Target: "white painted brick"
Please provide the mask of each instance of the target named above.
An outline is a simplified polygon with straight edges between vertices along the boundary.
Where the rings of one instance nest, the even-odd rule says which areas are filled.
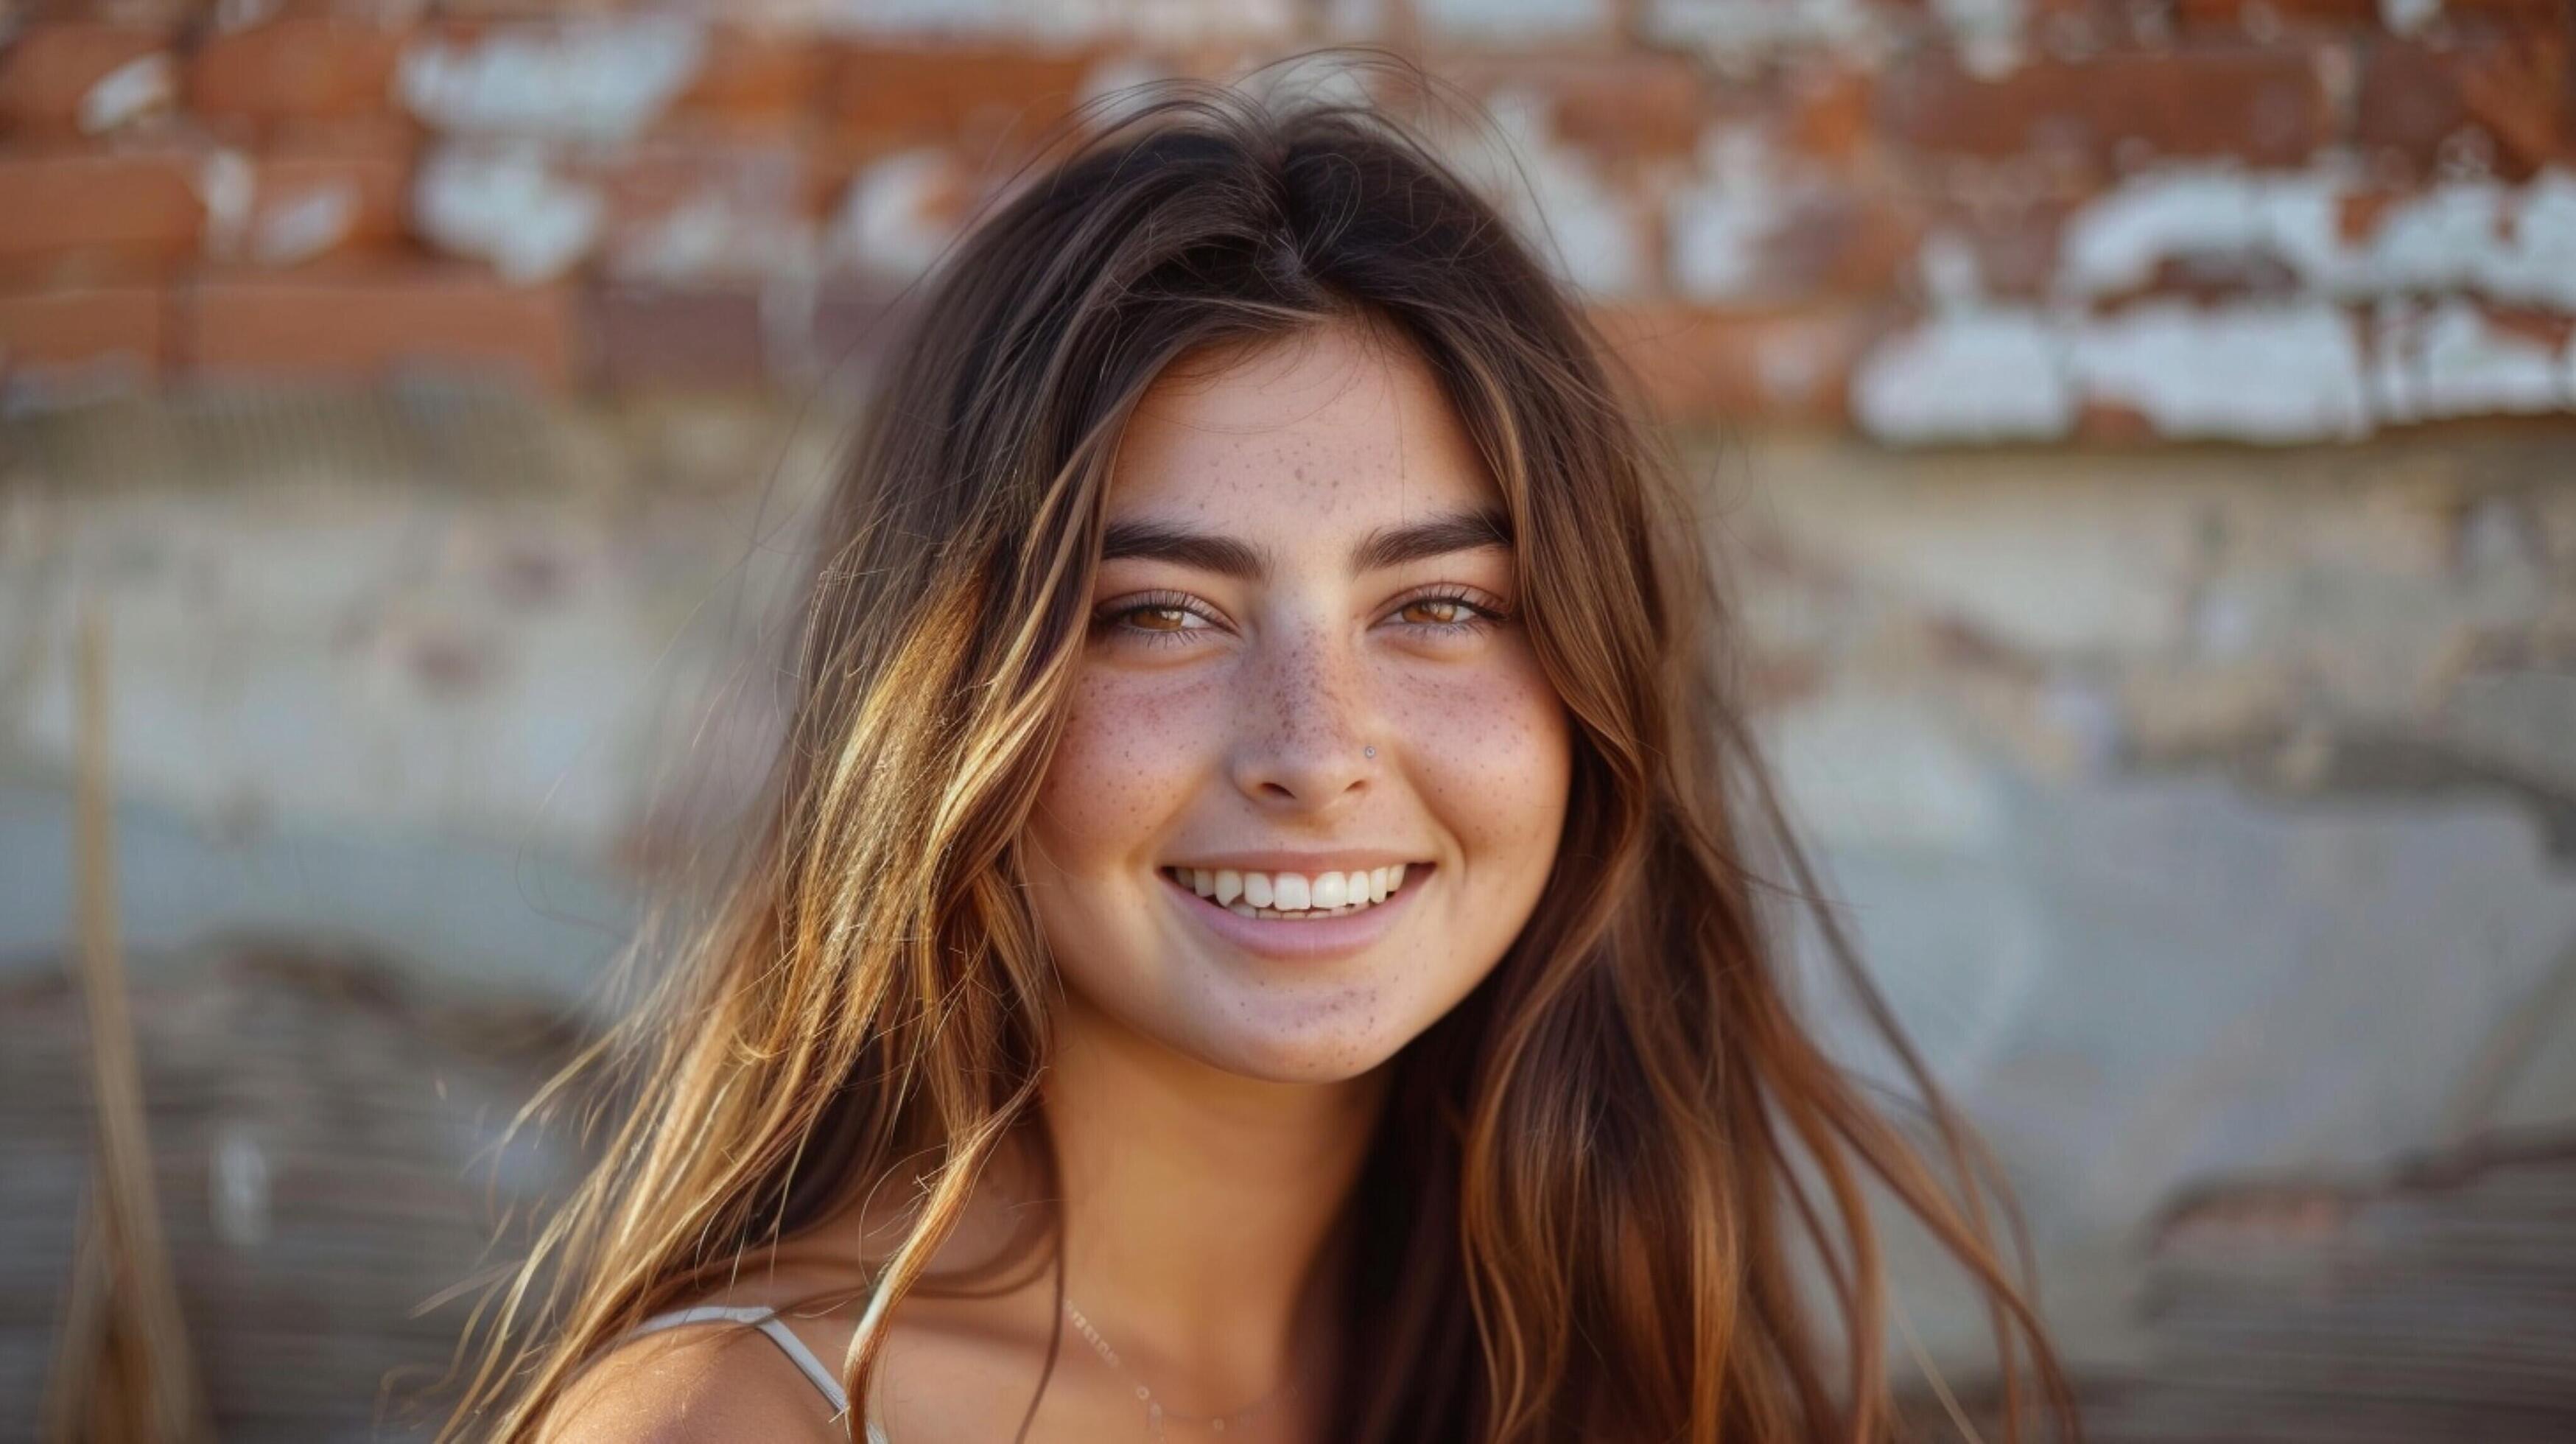
[[[1883,23],[1864,0],[1648,0],[1642,24],[1648,38],[1660,44],[1691,47],[1732,68],[1784,51],[1827,48],[1864,56],[1887,42]]]
[[[2069,382],[2065,341],[2051,324],[2035,311],[2012,309],[1943,316],[1882,342],[1863,361],[1854,376],[1851,405],[1862,428],[1877,439],[1895,444],[2059,439],[2073,430],[2079,398]]]
[[[1512,44],[1607,35],[1615,15],[1609,0],[1415,0],[1415,12],[1425,26],[1446,38],[1480,44]]]
[[[566,274],[595,250],[604,228],[605,203],[594,187],[559,173],[547,148],[519,141],[499,146],[465,143],[444,146],[425,157],[414,178],[411,209],[413,230],[443,250],[488,261],[504,278],[525,284]]]
[[[2352,321],[2340,308],[2322,303],[2262,304],[2208,309],[2160,302],[2075,327],[2068,356],[2080,394],[2143,412],[2163,437],[2283,443],[2349,439],[2368,434],[2372,424],[2360,347]]]
[[[2319,294],[2348,299],[2467,289],[2503,301],[2576,311],[2576,175],[2553,169],[2520,189],[2485,180],[2448,183],[2396,205],[2364,242],[2347,242],[2339,232],[2339,209],[2361,183],[2340,168],[2270,174],[2220,166],[2175,168],[2134,178],[2070,218],[2061,250],[2057,289],[2070,300],[2113,294],[2143,285],[2161,262],[2201,256],[2258,253],[2277,257]]]
[[[928,270],[956,236],[956,225],[942,201],[958,182],[955,159],[935,149],[916,149],[877,160],[855,177],[846,193],[828,243],[833,258],[887,279],[908,280]]]
[[[407,49],[400,63],[396,88],[413,114],[436,129],[593,142],[621,142],[638,136],[687,87],[705,61],[702,28],[683,19],[653,19],[590,20],[506,29],[474,41],[422,40]]]
[[[2538,414],[2576,407],[2576,385],[2571,385],[2571,351],[2495,326],[2473,302],[2455,298],[2422,309],[2396,304],[2384,307],[2374,327],[2373,400],[2383,421],[2395,423],[2487,414]]]

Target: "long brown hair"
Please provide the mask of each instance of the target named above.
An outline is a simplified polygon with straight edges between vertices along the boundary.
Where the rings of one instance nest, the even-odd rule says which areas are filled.
[[[1559,858],[1531,919],[1483,985],[1394,1060],[1390,1101],[1348,1216],[1350,1285],[1331,1437],[1360,1441],[1595,1439],[1882,1439],[1893,1432],[1871,1180],[1946,1248],[1990,1303],[2010,1438],[2031,1411],[2024,1358],[2062,1430],[2077,1425],[2036,1313],[1997,1249],[1998,1215],[2019,1236],[1993,1168],[1894,1025],[1825,907],[1811,918],[1920,1095],[1926,1130],[1900,1130],[1810,1035],[1791,1003],[1781,900],[1817,897],[1731,691],[1731,631],[1688,488],[1581,310],[1488,204],[1377,104],[1184,84],[1074,130],[973,228],[928,283],[823,516],[788,734],[759,825],[718,915],[654,998],[583,1064],[625,1086],[598,1168],[545,1224],[530,1257],[480,1313],[481,1357],[451,1429],[523,1439],[580,1368],[642,1319],[884,1187],[916,1187],[844,1364],[853,1399],[866,1395],[892,1306],[917,1286],[995,1154],[1035,1116],[1049,1056],[1050,964],[1024,896],[1019,845],[1083,651],[1110,449],[1146,385],[1185,351],[1355,318],[1402,336],[1437,375],[1506,499],[1531,640],[1573,721],[1575,762]]]

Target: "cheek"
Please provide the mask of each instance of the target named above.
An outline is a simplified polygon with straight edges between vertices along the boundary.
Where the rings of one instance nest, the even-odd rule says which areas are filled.
[[[1404,680],[1391,697],[1392,721],[1406,748],[1425,804],[1456,838],[1471,869],[1509,873],[1535,868],[1542,876],[1551,862],[1564,815],[1571,768],[1570,733],[1562,705],[1527,647],[1514,647],[1492,666],[1427,671]]]
[[[1114,870],[1152,853],[1155,844],[1184,811],[1205,769],[1211,741],[1225,712],[1217,690],[1203,681],[1093,670],[1080,680],[1029,827],[1050,860],[1074,873]]]

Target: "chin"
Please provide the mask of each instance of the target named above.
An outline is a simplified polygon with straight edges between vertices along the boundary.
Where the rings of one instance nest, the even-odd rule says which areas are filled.
[[[1357,982],[1312,989],[1231,978],[1214,981],[1179,1010],[1153,1009],[1148,1017],[1129,1016],[1127,1025],[1151,1041],[1213,1069],[1244,1078],[1281,1084],[1332,1084],[1363,1077],[1389,1060],[1436,1018],[1436,1014],[1414,1018],[1424,999],[1406,1009],[1381,986]]]
[[[1410,1038],[1385,1036],[1369,1028],[1327,1027],[1283,1030],[1250,1030],[1237,1027],[1222,1030],[1205,1048],[1191,1050],[1201,1062],[1225,1072],[1261,1082],[1314,1085],[1342,1083],[1368,1074],[1392,1058]]]

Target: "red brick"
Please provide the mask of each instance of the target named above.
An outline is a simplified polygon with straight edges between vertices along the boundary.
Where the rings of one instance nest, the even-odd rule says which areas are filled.
[[[2563,353],[2576,333],[2576,318],[2559,313],[2481,303],[2479,308],[2487,323],[2498,331],[2524,339],[2550,351]]]
[[[30,287],[0,283],[0,376],[19,376],[32,371],[125,362],[144,375],[158,374],[167,360],[170,324],[169,290],[147,277],[134,276],[89,282]]]
[[[32,19],[61,20],[103,19],[123,24],[161,27],[178,30],[208,8],[204,0],[12,0],[11,9]]]
[[[1884,296],[1910,273],[1924,234],[1923,219],[1885,194],[1846,188],[1835,190],[1799,207],[1775,244],[1783,274],[1795,277],[1802,291],[1856,297]]]
[[[2471,122],[2453,74],[2431,50],[2410,43],[2385,41],[2364,46],[2354,109],[2353,140],[2383,157],[2392,152],[2404,159],[2409,179],[2430,173],[2442,143]]]
[[[1460,57],[1444,66],[1444,78],[1480,98],[1507,89],[1532,91],[1547,98],[1558,137],[1606,159],[1691,153],[1707,113],[1698,68],[1680,57],[1641,52],[1621,55],[1574,55],[1507,57]]]
[[[1841,67],[1803,72],[1795,76],[1781,107],[1780,139],[1788,148],[1802,155],[1839,166],[1850,166],[1866,147],[1875,92],[1868,71]]]
[[[2274,28],[2387,34],[2380,0],[2174,0],[2175,17],[2186,27],[2231,30],[2240,34],[2269,34]],[[2565,17],[2565,0],[2442,0],[2437,23],[2448,28],[2500,19],[2508,22],[2557,20]]]
[[[355,126],[338,129],[307,127],[284,132],[256,156],[252,211],[244,241],[246,256],[264,263],[292,263],[343,250],[383,250],[400,246],[405,238],[414,143],[409,134],[389,127]],[[310,229],[317,219],[339,219],[327,237]]]
[[[211,117],[234,117],[263,122],[297,118],[349,117],[393,110],[392,81],[406,34],[402,29],[327,15],[289,15],[244,28],[211,33],[190,60],[188,79],[189,108]]]
[[[2308,282],[2286,262],[2264,251],[2247,253],[2192,254],[2166,257],[2157,262],[2144,286],[2132,295],[2100,298],[2096,310],[2117,310],[2126,305],[2181,298],[2204,308],[2247,301],[2291,302],[2309,291]]]
[[[2482,50],[2467,57],[2461,77],[2462,97],[2467,109],[2496,138],[2518,175],[2576,160],[2576,66],[2571,66],[2566,38],[2533,36],[2527,43]]]
[[[1078,55],[954,47],[907,49],[853,45],[842,47],[830,62],[824,109],[839,139],[859,156],[920,144],[1027,144],[1069,113],[1079,96],[1091,61]]]
[[[68,250],[102,248],[166,255],[195,249],[201,232],[204,209],[193,182],[196,161],[184,152],[60,146],[0,151],[0,257],[27,257]]]
[[[674,122],[734,131],[782,134],[799,128],[815,115],[828,67],[826,49],[807,36],[720,27],[709,32],[704,63],[689,87],[675,101],[670,114]]]
[[[2154,53],[2124,53],[2081,62],[2035,61],[1994,80],[1976,78],[1947,56],[1930,55],[1893,67],[1877,88],[1876,122],[1886,143],[1921,154],[1997,158],[2053,152],[2077,154],[2105,172],[2119,168],[2134,150],[2141,158],[2231,158],[2267,167],[2299,165],[2332,139],[2333,106],[2305,49],[2202,45]]]
[[[2044,300],[2058,279],[2063,235],[2073,215],[2100,192],[2086,191],[2001,203],[1986,202],[1982,188],[1992,181],[1970,182],[1951,176],[1940,204],[1930,207],[1918,223],[1925,234],[1941,232],[1961,243],[1975,262],[1975,276],[1982,294],[1993,299]],[[1906,282],[1920,280],[1920,269],[1899,279]]]
[[[1695,66],[1671,56],[1631,54],[1578,67],[1553,89],[1557,127],[1566,140],[1605,155],[1691,153],[1698,145],[1704,114],[1701,79]]]
[[[2305,35],[2384,36],[2390,34],[2383,20],[2381,0],[2174,0],[2175,17],[2185,32],[2263,38],[2275,35]],[[2499,22],[2508,24],[2557,23],[2566,19],[2566,0],[2441,0],[2437,18],[2424,34],[2435,30],[2453,32]]]
[[[197,373],[228,376],[337,377],[380,375],[411,369],[502,371],[549,390],[568,387],[575,374],[576,301],[571,289],[562,285],[508,286],[481,269],[439,263],[321,265],[286,274],[220,272],[203,277],[184,299],[180,356]]]
[[[2410,178],[2434,174],[2454,139],[2480,135],[2497,172],[2519,179],[2552,164],[2576,160],[2576,87],[2572,87],[2568,46],[2564,34],[2539,30],[2520,35],[2495,33],[2441,48],[2382,38],[2364,46],[2354,110],[2353,142],[2381,161],[2401,160]]]
[[[2391,212],[2400,202],[2411,198],[2407,192],[2389,188],[2373,188],[2349,192],[2340,197],[2337,204],[2337,235],[2344,245],[2358,247],[2368,244]]]
[[[1730,273],[1741,266],[1744,274],[1730,274],[1722,294],[1704,289],[1710,282],[1697,272],[1688,248],[1697,243],[1687,216],[1668,233],[1674,248],[1667,260],[1677,287],[1697,299],[1737,307],[1802,303],[1822,296],[1883,296],[1911,271],[1924,232],[1921,218],[1887,191],[1835,184],[1803,188],[1780,201],[1774,227],[1756,243],[1739,251],[1740,239],[1723,243]]]
[[[594,296],[590,311],[592,350],[598,362],[597,379],[612,390],[630,391],[667,388],[698,391],[758,388],[768,380],[769,357],[763,302],[758,287],[746,285],[676,289],[653,286],[610,284]]]
[[[159,27],[75,20],[34,22],[0,47],[0,134],[20,136],[66,136],[78,133],[81,104],[98,82],[130,63],[169,50],[170,32]]]
[[[1617,43],[1616,27],[1623,11],[1641,8],[1593,0],[1516,0],[1508,5],[1482,6],[1455,4],[1436,9],[1426,6],[1385,7],[1415,12],[1411,18],[1445,62],[1452,54],[1481,52],[1595,51]]]
[[[0,258],[0,290],[21,291],[163,288],[175,282],[195,263],[192,256],[157,256],[110,248],[61,251],[41,255]]]
[[[1666,305],[1597,307],[1593,314],[1615,357],[1632,371],[1659,418],[1677,423],[1746,420],[1777,424],[1838,426],[1847,423],[1848,377],[1877,327],[1866,312],[1852,308],[1750,314]]]
[[[560,21],[567,18],[605,16],[641,8],[632,0],[439,0],[437,8],[442,17],[471,21],[486,20],[518,21],[523,20]]]
[[[2134,448],[2154,445],[2162,439],[2156,423],[2146,412],[2122,402],[2089,398],[2078,409],[2075,425],[2076,439],[2087,444],[2115,448]]]
[[[2175,17],[2186,33],[2213,32],[2217,34],[2267,36],[2278,30],[2346,32],[2380,29],[2379,0],[2175,0]]]

